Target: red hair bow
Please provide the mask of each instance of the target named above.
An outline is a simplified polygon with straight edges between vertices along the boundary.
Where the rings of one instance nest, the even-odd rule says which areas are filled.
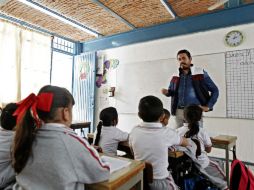
[[[40,118],[39,118],[37,113],[37,109],[42,110],[40,111],[50,112],[51,107],[53,99],[53,94],[51,93],[41,93],[37,96],[33,93],[26,98],[18,103],[17,102],[18,107],[14,113],[13,116],[17,116],[17,123],[20,123],[24,115],[29,108],[32,116],[34,119],[37,127],[40,127],[41,123]]]

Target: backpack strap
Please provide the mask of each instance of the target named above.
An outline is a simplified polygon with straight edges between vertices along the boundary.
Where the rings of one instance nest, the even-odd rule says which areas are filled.
[[[236,147],[234,146],[232,151],[233,153],[233,159],[236,160],[237,159],[236,154]]]
[[[250,190],[250,178],[248,169],[245,165],[245,169],[248,179],[248,181],[246,190]]]

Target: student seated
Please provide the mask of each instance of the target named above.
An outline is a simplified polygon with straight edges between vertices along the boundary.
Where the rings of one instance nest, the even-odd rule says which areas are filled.
[[[161,190],[168,189],[172,190],[174,189],[178,189],[171,175],[167,169],[168,167],[168,148],[174,145],[188,146],[188,142],[186,138],[180,136],[173,130],[167,127],[163,127],[160,122],[163,116],[163,105],[160,99],[156,97],[152,96],[147,96],[140,99],[138,110],[139,110],[138,115],[143,121],[141,124],[133,128],[130,134],[129,142],[134,154],[134,158],[137,160],[142,160],[151,163],[153,168],[153,183],[148,184],[152,190]]]
[[[168,124],[170,117],[170,112],[166,109],[164,107],[163,111],[164,115],[160,120],[160,121],[165,128]]]
[[[118,143],[122,141],[127,141],[129,136],[127,132],[124,132],[117,128],[115,127],[118,123],[118,115],[117,110],[113,107],[110,107],[103,109],[100,113],[99,117],[100,121],[97,126],[97,131],[95,140],[94,145],[102,148],[102,152],[108,155],[112,155],[116,156],[117,155],[117,151]]]
[[[70,127],[72,120],[72,108],[74,104],[74,99],[70,92],[64,88],[48,85],[41,88],[37,96],[32,94],[18,104],[19,106],[13,115],[17,115],[17,121],[16,134],[14,139],[13,156],[13,164],[16,174],[16,183],[13,188],[15,190],[20,190],[24,189],[29,190],[84,190],[84,184],[90,184],[104,181],[109,179],[109,166],[102,162],[97,151],[84,139],[79,137]]]
[[[0,189],[11,189],[12,187],[15,182],[15,174],[14,170],[11,165],[11,145],[14,137],[15,131],[14,129],[16,124],[16,119],[17,118],[12,115],[18,106],[14,103],[8,103],[2,111],[1,117],[0,138]]]
[[[177,130],[180,136],[193,139],[199,141],[197,149],[198,148],[200,153],[198,154],[197,159],[196,159],[201,169],[205,171],[208,175],[207,176],[211,182],[219,188],[224,190],[228,188],[227,183],[225,179],[226,178],[223,170],[220,168],[218,163],[212,161],[208,158],[207,153],[211,152],[212,144],[211,140],[208,134],[205,130],[205,129],[200,127],[200,121],[202,117],[202,110],[199,106],[195,105],[190,105],[184,109],[184,117],[188,124],[185,126],[178,128]]]

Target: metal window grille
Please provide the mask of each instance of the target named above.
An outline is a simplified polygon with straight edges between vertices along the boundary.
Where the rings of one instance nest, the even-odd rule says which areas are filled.
[[[57,50],[63,52],[61,53],[66,53],[74,55],[75,53],[75,44],[74,42],[68,41],[64,39],[58,37],[54,37],[53,42],[53,50]]]

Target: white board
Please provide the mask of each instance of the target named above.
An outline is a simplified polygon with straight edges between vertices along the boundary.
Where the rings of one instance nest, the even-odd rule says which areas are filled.
[[[168,87],[172,74],[176,72],[178,68],[178,64],[176,58],[170,58],[170,59],[147,61],[143,62],[128,63],[120,64],[117,69],[116,74],[116,88],[117,92],[115,97],[116,99],[116,107],[119,113],[137,113],[139,100],[143,97],[148,95],[152,95],[156,96],[162,100],[164,107],[170,110],[170,97],[166,97],[161,94],[161,89],[164,88],[168,88]],[[226,101],[225,72],[225,57],[223,52],[219,54],[215,54],[199,56],[193,57],[193,64],[202,67],[206,70],[217,85],[220,91],[220,95],[218,101],[215,106],[213,111],[204,115],[212,117],[226,117]]]

